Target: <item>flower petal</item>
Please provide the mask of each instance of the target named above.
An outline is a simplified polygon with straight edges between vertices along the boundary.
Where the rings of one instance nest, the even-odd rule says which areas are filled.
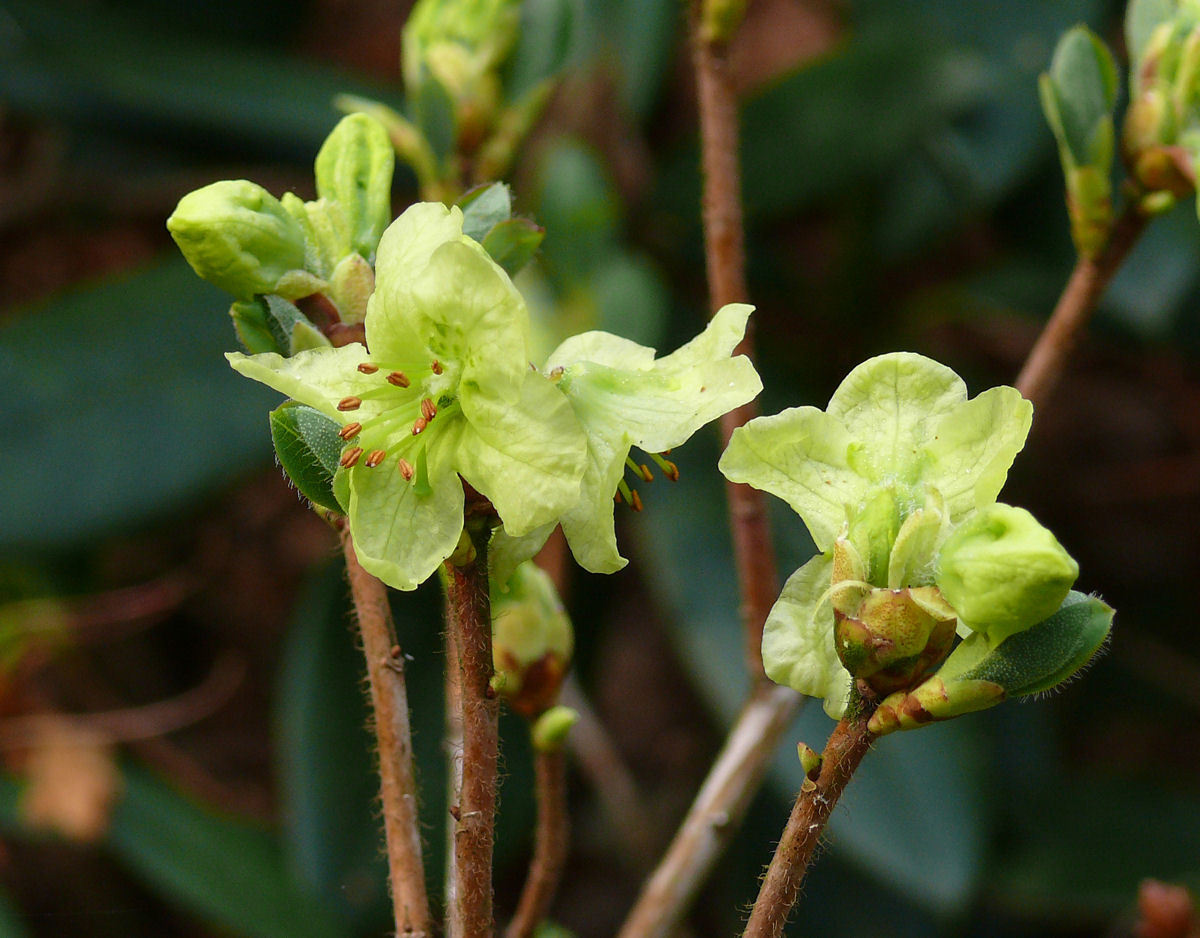
[[[1005,482],[1008,470],[1025,443],[1032,421],[1032,405],[1015,388],[1002,386],[987,390],[971,400],[956,407],[936,424],[932,441],[926,446],[927,462],[921,478],[941,493],[952,522],[958,522],[976,509],[994,502]]]
[[[365,347],[356,342],[337,348],[324,347],[301,351],[287,359],[275,353],[265,353],[249,356],[239,353],[227,353],[226,357],[232,367],[241,374],[263,383],[301,403],[309,405],[342,424],[379,413],[380,404],[367,399],[353,412],[339,411],[338,404],[345,399],[378,387],[378,381],[357,371],[358,365],[371,359]]]
[[[594,573],[614,573],[629,562],[619,554],[616,542],[613,498],[625,468],[625,460],[631,445],[628,437],[619,434],[614,437],[589,433],[586,464],[578,501],[561,518],[563,530],[576,561],[585,569]]]
[[[809,696],[823,698],[826,713],[838,719],[844,711],[852,678],[838,659],[834,646],[834,615],[828,597],[833,565],[832,554],[816,555],[789,577],[778,600],[769,613],[764,627],[762,654],[766,674],[772,680]]]
[[[507,583],[520,564],[533,558],[542,548],[557,525],[553,521],[534,529],[521,537],[511,536],[502,525],[495,530],[488,546],[489,575],[494,586]]]
[[[888,475],[908,484],[914,483],[919,472],[923,446],[934,437],[934,428],[942,418],[967,399],[966,385],[952,370],[928,358],[912,353],[893,353],[872,358],[853,369],[834,393],[826,410],[829,415],[840,420],[858,445],[850,457],[854,468],[875,482]]]
[[[418,485],[406,480],[391,462],[372,469],[361,464],[348,471],[350,492],[348,516],[359,559],[363,567],[393,588],[410,591],[427,579],[456,548],[463,526],[464,491],[450,461],[454,441],[447,435],[445,445],[427,444],[428,492],[418,495]]]
[[[868,494],[869,482],[850,468],[849,457],[852,439],[841,421],[811,406],[787,409],[775,416],[756,418],[735,431],[719,463],[720,470],[731,481],[748,484],[784,499],[802,518],[819,550],[828,550],[846,522]]]
[[[578,500],[587,442],[565,397],[540,373],[526,369],[518,401],[509,402],[494,394],[491,385],[474,389],[464,382],[461,399],[465,421],[457,455],[457,469],[471,485],[491,500],[510,535],[518,538],[555,519]]]
[[[632,341],[603,331],[590,331],[572,336],[563,341],[548,358],[544,370],[548,372],[560,367],[564,368],[580,362],[590,362],[633,371],[647,370],[654,365],[655,350]]]
[[[729,358],[744,336],[750,314],[754,311],[754,307],[747,304],[727,304],[717,311],[703,332],[674,352],[658,360],[655,367],[670,372],[678,372],[703,363]]]
[[[461,364],[461,383],[488,387],[490,393],[499,393],[514,401],[520,396],[529,367],[528,355],[529,319],[524,300],[504,271],[488,258],[482,247],[470,241],[445,243],[435,251],[426,268],[408,285],[416,327],[434,357]]]

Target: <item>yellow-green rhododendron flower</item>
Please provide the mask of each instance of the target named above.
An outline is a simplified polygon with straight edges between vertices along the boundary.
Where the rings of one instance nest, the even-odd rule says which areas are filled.
[[[655,350],[605,332],[593,331],[567,338],[549,357],[544,370],[569,403],[587,438],[587,455],[579,499],[558,518],[576,561],[588,571],[611,574],[628,563],[617,550],[614,521],[614,501],[631,449],[635,446],[648,453],[659,453],[682,444],[704,425],[757,396],[763,385],[749,358],[731,355],[743,336],[752,306],[734,303],[720,309],[701,334],[671,354],[656,359]],[[508,524],[493,541],[496,577],[536,552],[553,528],[553,524],[520,540]]]
[[[463,530],[464,480],[491,501],[506,529],[519,538],[552,521],[577,502],[585,466],[586,440],[566,398],[528,362],[528,315],[522,296],[480,245],[462,233],[462,211],[431,202],[411,206],[383,233],[376,260],[376,289],[370,299],[365,322],[366,343],[303,351],[288,359],[273,354],[227,355],[234,369],[318,410],[338,422],[345,445],[333,490],[346,511],[362,565],[392,587],[410,590],[426,579],[454,551]]]
[[[966,386],[952,370],[918,354],[894,353],[871,359],[854,369],[836,390],[826,410],[806,406],[755,419],[736,431],[718,465],[731,481],[746,483],[783,498],[802,518],[820,552],[791,576],[767,619],[763,641],[763,663],[770,678],[808,695],[824,698],[827,713],[841,715],[852,679],[838,658],[834,640],[835,562],[834,542],[853,543],[862,560],[853,585],[860,590],[932,587],[937,550],[956,526],[996,500],[1015,456],[1023,446],[1031,424],[1032,406],[1012,387],[997,387],[968,400]]]

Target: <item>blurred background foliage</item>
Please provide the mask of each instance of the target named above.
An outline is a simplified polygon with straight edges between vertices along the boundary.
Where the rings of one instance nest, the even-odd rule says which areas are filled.
[[[183,193],[215,179],[243,177],[311,198],[311,157],[337,118],[331,98],[349,92],[399,106],[398,33],[408,4],[391,0],[204,0],[0,0],[0,571],[0,935],[346,937],[381,935],[388,919],[360,667],[331,536],[272,469],[266,414],[273,396],[230,373],[219,355],[236,344],[221,295],[196,279],[172,249],[162,222]],[[1006,497],[1043,517],[1082,564],[1081,589],[1098,591],[1120,611],[1110,652],[1063,694],[881,741],[848,793],[798,913],[794,934],[993,936],[1129,935],[1138,881],[1147,876],[1200,884],[1200,657],[1194,646],[1200,526],[1200,233],[1190,203],[1155,224],[1113,286],[1056,399],[1039,415]],[[841,376],[864,357],[901,347],[935,356],[965,375],[973,391],[1011,380],[1074,263],[1053,142],[1040,117],[1035,84],[1062,30],[1085,21],[1120,50],[1122,3],[1078,0],[755,0],[732,54],[742,100],[749,267],[768,413],[799,403],[823,404]],[[667,349],[695,332],[705,307],[693,87],[678,0],[526,0],[525,30],[508,78],[514,88],[563,67],[559,90],[513,171],[517,208],[548,228],[540,259],[521,281],[539,316],[540,343],[597,325]],[[556,916],[582,938],[612,934],[695,789],[745,689],[715,432],[676,453],[683,480],[644,487],[645,514],[619,516],[635,563],[610,579],[573,574],[568,599],[578,627],[578,677],[635,784],[626,796],[581,770],[571,779],[576,840]],[[800,780],[792,742],[819,746],[830,726],[813,706],[804,712],[747,824],[690,918],[696,937],[734,934]],[[394,599],[409,669],[434,890],[442,860],[441,663],[437,595],[427,590]],[[520,726],[506,728],[497,892],[502,913],[515,898],[529,848],[530,770]],[[773,513],[785,575],[813,550],[797,518]],[[415,198],[412,177],[398,177],[396,211]]]

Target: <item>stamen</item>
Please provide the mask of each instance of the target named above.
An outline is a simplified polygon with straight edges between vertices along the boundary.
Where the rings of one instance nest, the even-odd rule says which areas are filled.
[[[386,380],[391,384],[397,387],[404,388],[409,387],[410,382],[407,376],[402,371],[393,371],[388,375]]]
[[[379,369],[379,366],[370,362],[364,362],[357,365],[357,370],[361,373],[367,375],[376,373]]]
[[[643,504],[637,491],[635,490],[631,490],[631,508],[636,512],[641,512],[643,509]]]
[[[420,409],[423,417],[427,422],[432,420],[436,416],[437,410],[431,398],[426,398],[421,401]]]
[[[613,499],[616,504],[622,504],[623,500],[620,491],[614,493]]]
[[[679,478],[679,468],[672,462],[663,458],[660,454],[650,453],[650,457],[660,468],[668,479],[673,482],[677,482]]]
[[[351,447],[344,451],[339,460],[340,467],[349,468],[356,464],[364,451],[361,447]]]
[[[402,457],[398,461],[398,468],[405,481],[412,481],[415,471],[413,465]]]
[[[338,434],[341,439],[348,441],[357,435],[362,429],[362,424],[358,422],[352,422],[341,429]]]
[[[619,504],[622,498],[628,503],[632,504],[632,493],[627,483],[622,478],[618,484],[618,489],[615,498]]]
[[[649,468],[644,464],[637,464],[630,456],[626,456],[625,463],[628,468],[639,475],[644,481],[648,483],[652,482],[654,478]]]
[[[375,468],[386,458],[386,450],[378,449],[370,452],[365,461],[365,465],[369,468]]]
[[[550,380],[555,381],[562,377],[564,370],[564,366],[557,366],[553,369],[552,369],[549,375]]]
[[[441,375],[444,369],[442,365],[438,359],[434,359],[431,364],[431,371],[436,375]]]
[[[428,422],[424,417],[419,417],[414,422],[412,429],[412,435],[418,435],[426,429]]]
[[[337,405],[337,409],[344,412],[358,409],[362,403],[361,398],[354,396],[349,396],[342,399]]]

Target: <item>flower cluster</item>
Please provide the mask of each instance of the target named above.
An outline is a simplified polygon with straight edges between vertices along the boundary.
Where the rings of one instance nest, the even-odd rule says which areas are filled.
[[[1031,686],[1027,668],[1036,665],[1044,685],[1047,656],[1041,640],[1037,649],[1018,637],[1047,623],[1056,636],[1067,626],[1057,620],[1079,568],[1053,536],[1026,511],[995,502],[1014,458],[1023,446],[1031,424],[1032,407],[1014,388],[996,387],[968,400],[964,382],[948,368],[916,354],[898,353],[873,358],[853,370],[835,392],[826,411],[804,406],[754,420],[736,432],[719,466],[728,477],[783,497],[803,518],[819,553],[790,577],[767,619],[763,641],[763,662],[771,679],[823,700],[829,714],[840,717],[856,679],[884,698],[874,732],[910,727],[991,704]],[[1098,637],[1090,617],[1084,641],[1091,643],[1081,661],[1076,645],[1050,652],[1054,684],[1079,668],[1103,639],[1112,612],[1089,606],[1105,624]],[[1027,649],[1021,677],[976,678],[947,694],[945,679],[969,672],[987,658],[993,664],[1019,647]],[[1070,657],[1073,667],[1060,676],[1055,655]],[[925,688],[931,679],[942,682],[936,694]],[[967,637],[952,656],[957,633]]]
[[[464,481],[490,501],[502,525],[495,544],[496,577],[503,582],[518,562],[533,555],[560,521],[579,562],[588,569],[607,573],[622,566],[613,535],[613,503],[632,445],[655,452],[681,444],[700,426],[757,395],[762,385],[747,358],[729,356],[743,334],[750,307],[727,306],[696,340],[657,361],[652,350],[598,331],[576,336],[555,350],[543,373],[529,364],[529,312],[509,277],[463,229],[463,212],[435,202],[411,207],[384,232],[376,254],[375,289],[366,308],[365,342],[300,350],[289,358],[276,353],[229,354],[232,367],[335,420],[343,445],[332,491],[347,514],[363,566],[397,589],[413,589],[455,551],[464,527]]]

